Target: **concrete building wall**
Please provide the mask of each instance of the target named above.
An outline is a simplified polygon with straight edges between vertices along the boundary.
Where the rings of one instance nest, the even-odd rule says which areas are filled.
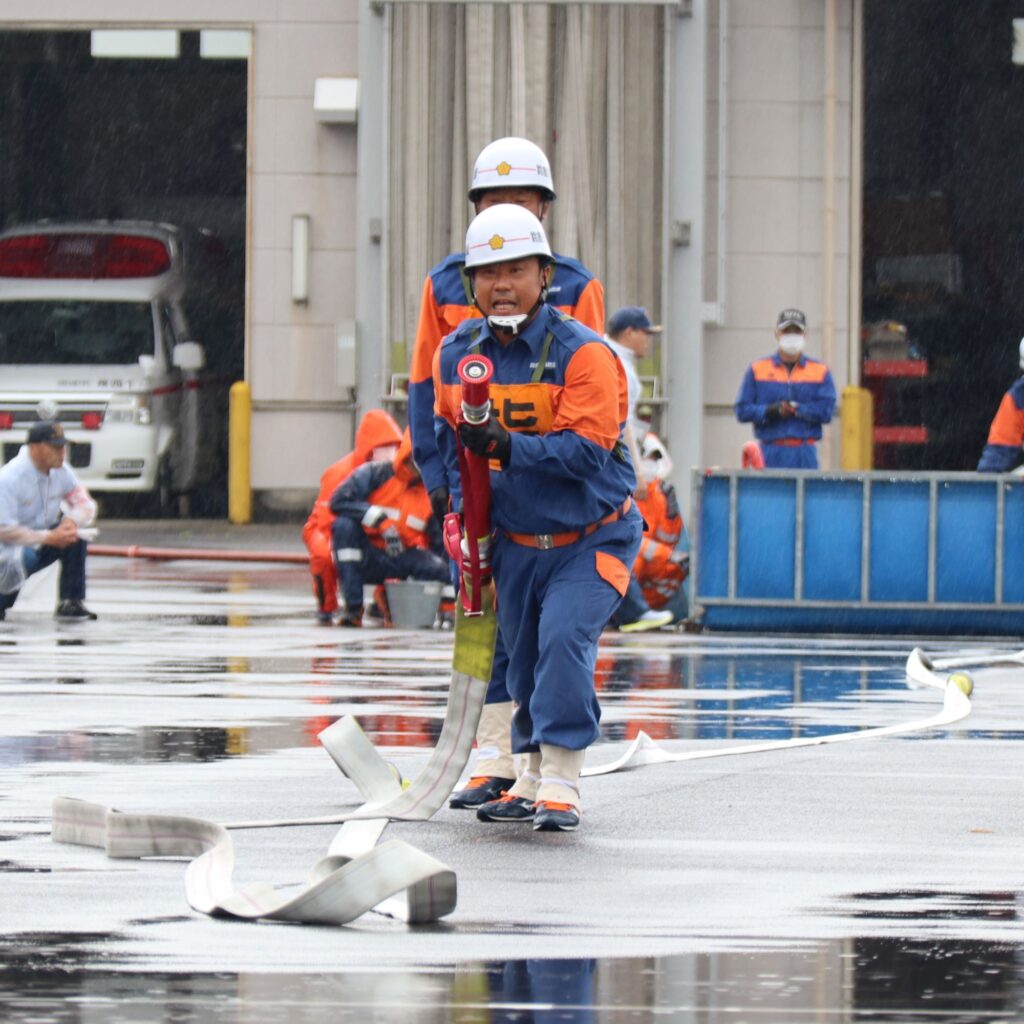
[[[774,322],[780,309],[793,306],[804,309],[809,323],[808,354],[828,361],[839,390],[847,383],[850,231],[851,73],[853,0],[837,0],[835,189],[834,330],[832,349],[823,353],[825,199],[825,0],[730,0],[720,8],[729,12],[726,34],[726,142],[724,151],[726,215],[723,305],[720,324],[708,324],[704,334],[704,465],[739,466],[740,446],[753,435],[749,426],[736,423],[732,408],[743,371],[751,360],[774,351]],[[707,170],[707,202],[705,298],[716,302],[718,153],[716,144],[719,109],[718,62],[719,39],[718,4],[709,5],[708,129],[711,140]],[[838,467],[839,427],[836,419],[826,430],[820,454],[823,467]]]

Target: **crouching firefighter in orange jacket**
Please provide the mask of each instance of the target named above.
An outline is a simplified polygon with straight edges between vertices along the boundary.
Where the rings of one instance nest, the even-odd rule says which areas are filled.
[[[331,532],[335,518],[328,505],[335,491],[357,468],[370,461],[391,461],[401,441],[401,430],[391,415],[381,409],[371,409],[362,418],[356,433],[354,450],[327,468],[321,476],[319,495],[302,530],[302,537],[310,556],[309,566],[318,608],[318,620],[323,623],[330,623],[338,606],[338,584],[333,558]]]
[[[600,336],[545,302],[553,258],[540,220],[518,205],[495,205],[478,214],[467,231],[466,266],[483,319],[469,319],[445,339],[434,360],[436,438],[456,508],[461,505],[458,447],[490,460],[492,536],[480,546],[494,577],[498,623],[508,658],[507,687],[513,701],[512,750],[523,755],[523,771],[504,796],[479,805],[476,817],[485,822],[530,822],[537,831],[570,831],[580,822],[579,777],[587,747],[597,738],[600,709],[593,685],[599,634],[625,592],[642,533],[642,521],[631,500],[637,479],[621,439],[627,415],[627,385],[623,366]],[[460,418],[462,393],[458,367],[467,355],[486,357],[494,367],[489,390],[494,413],[480,423]]]
[[[448,561],[438,553],[441,549],[441,527],[432,516],[430,501],[412,457],[410,436],[407,429],[392,463],[371,463],[358,468],[334,493],[328,505],[336,517],[332,531],[335,564],[345,603],[345,612],[338,624],[357,627],[362,625],[364,583],[380,583],[389,578],[450,582]]]

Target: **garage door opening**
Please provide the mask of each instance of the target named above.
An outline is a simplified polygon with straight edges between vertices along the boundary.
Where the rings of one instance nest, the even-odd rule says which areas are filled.
[[[1012,127],[1024,102],[1024,68],[1014,58],[1014,19],[1024,17],[1021,0],[902,0],[866,0],[864,24],[864,211],[863,316],[866,368],[864,382],[876,395],[876,465],[881,467],[974,470],[999,400],[1017,373],[1018,347],[1024,328],[1024,212],[1019,198],[1024,139]]]
[[[190,331],[205,352],[207,378],[215,379],[224,395],[215,402],[226,438],[227,385],[244,376],[246,178],[249,32],[227,31],[84,31],[14,31],[0,33],[0,183],[0,229],[36,222],[69,223],[115,220],[171,223],[196,239],[215,285],[183,298]],[[226,472],[221,464],[213,482],[194,497],[193,514],[222,514]]]

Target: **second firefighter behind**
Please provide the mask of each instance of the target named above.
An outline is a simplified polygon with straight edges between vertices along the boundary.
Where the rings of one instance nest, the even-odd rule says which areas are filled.
[[[538,830],[575,830],[580,820],[579,777],[587,747],[597,739],[600,710],[593,683],[599,636],[625,592],[642,533],[642,520],[631,499],[637,480],[621,439],[627,416],[627,385],[622,365],[600,336],[545,302],[551,275],[551,254],[541,222],[520,206],[499,205],[480,212],[468,228],[466,265],[483,319],[468,321],[447,338],[434,361],[438,443],[454,501],[459,504],[457,444],[490,459],[493,533],[489,554],[496,591],[498,624],[508,657],[507,688],[515,706],[512,722],[512,750],[523,757],[523,770],[505,795],[478,806],[477,817],[484,821],[529,822]],[[458,364],[469,353],[484,355],[493,362],[492,415],[484,425],[461,424]]]
[[[466,253],[452,253],[430,271],[425,282],[410,369],[408,408],[414,455],[439,520],[448,510],[448,483],[434,432],[435,393],[431,367],[442,340],[467,320],[480,316],[466,269]],[[500,203],[521,206],[543,222],[557,195],[548,156],[533,142],[516,136],[493,140],[481,150],[474,164],[468,198],[477,214]],[[477,735],[477,757],[474,775],[463,789],[452,795],[450,807],[469,808],[498,796],[516,780],[510,744],[512,705],[505,682],[507,656],[500,630],[493,671]],[[548,292],[551,305],[598,333],[604,328],[604,295],[601,283],[577,260],[553,252]]]
[[[331,496],[329,508],[336,517],[332,530],[335,565],[346,607],[338,625],[353,627],[362,626],[364,584],[379,584],[390,578],[449,582],[448,560],[441,555],[440,525],[432,514],[429,498],[411,455],[411,441],[407,429],[392,462],[370,462],[355,471]]]

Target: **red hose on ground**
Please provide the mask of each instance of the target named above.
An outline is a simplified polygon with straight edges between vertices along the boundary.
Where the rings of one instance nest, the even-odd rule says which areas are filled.
[[[90,544],[87,551],[90,556],[141,558],[153,560],[198,560],[281,563],[306,565],[310,559],[307,554],[297,553],[240,550],[236,549],[204,549],[147,547],[138,545],[118,546],[114,545]]]

